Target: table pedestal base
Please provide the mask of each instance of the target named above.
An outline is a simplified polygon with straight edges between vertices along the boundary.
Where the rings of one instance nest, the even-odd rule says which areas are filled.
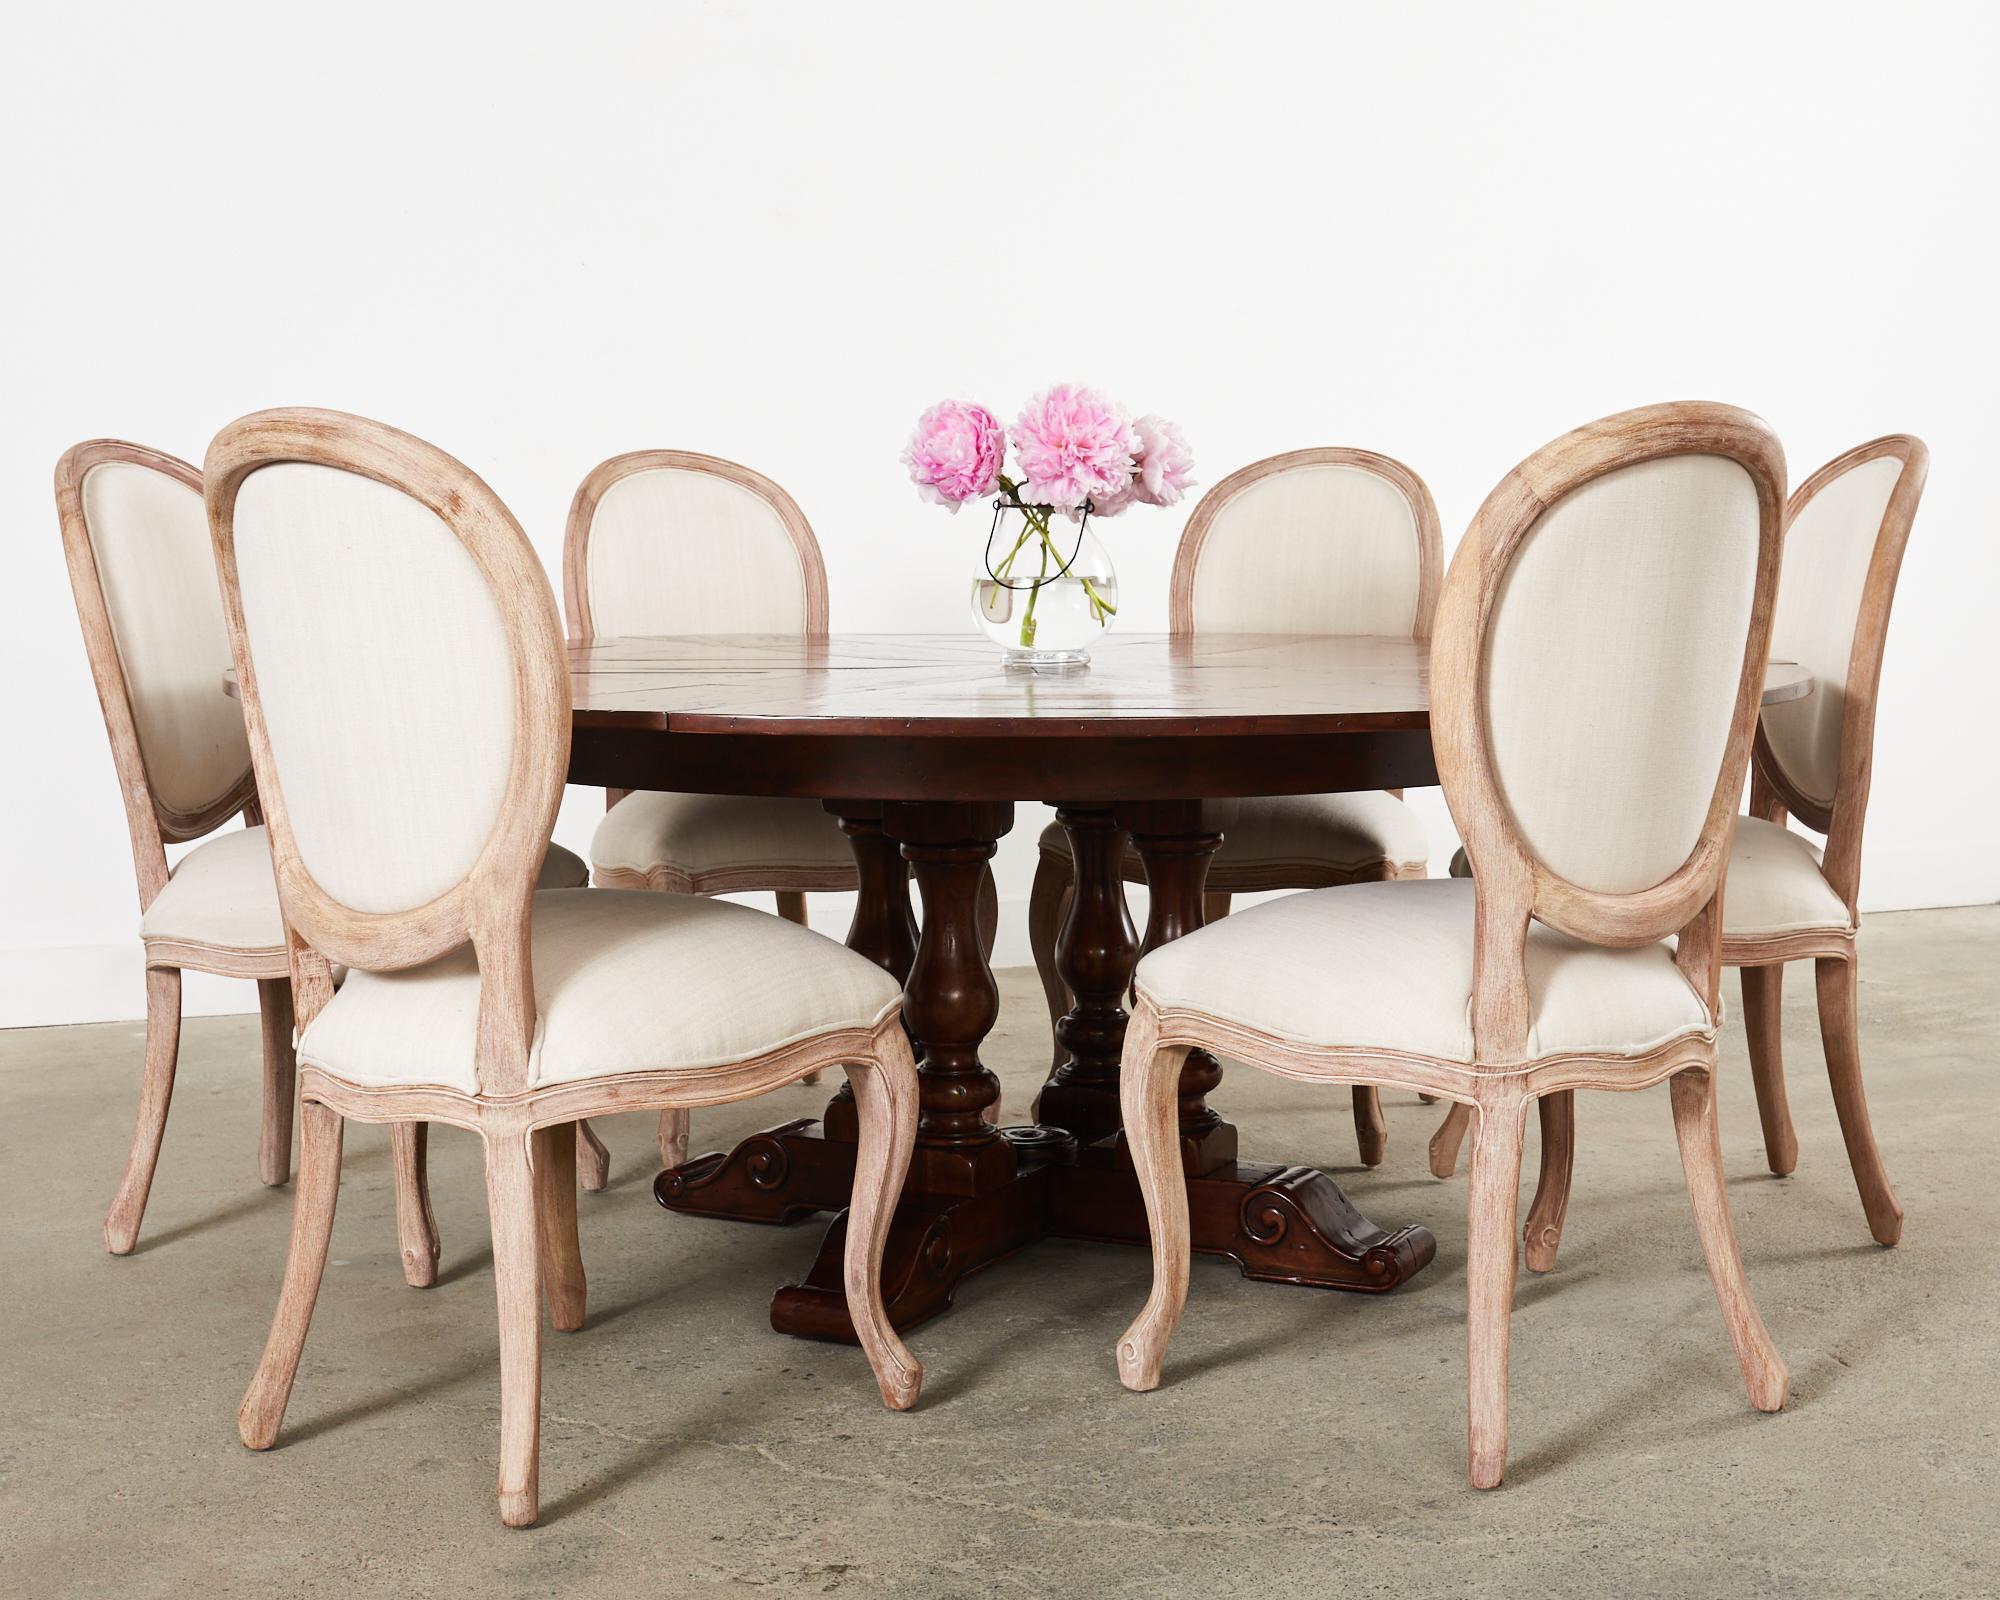
[[[1428,1229],[1413,1224],[1389,1232],[1363,1217],[1333,1180],[1316,1168],[1230,1162],[1187,1180],[1191,1242],[1195,1252],[1230,1257],[1249,1279],[1370,1293],[1383,1293],[1398,1287],[1433,1259],[1437,1242]],[[1110,1140],[1085,1149],[1059,1177],[1048,1231],[1053,1235],[1144,1246],[1150,1239],[1143,1201],[1131,1164]]]
[[[1136,1177],[1113,1137],[1081,1150],[1062,1130],[1025,1126],[1001,1130],[1016,1162],[1011,1173],[961,1196],[907,1187],[884,1252],[884,1299],[893,1325],[905,1332],[949,1308],[964,1278],[1048,1236],[1145,1245],[1150,1237]],[[1188,1182],[1193,1249],[1233,1259],[1251,1279],[1368,1293],[1391,1291],[1430,1262],[1435,1238],[1419,1225],[1386,1231],[1365,1218],[1326,1174],[1310,1167],[1229,1162]],[[658,1176],[654,1195],[670,1211],[746,1222],[787,1223],[820,1211],[838,1212],[804,1281],[778,1290],[771,1305],[772,1327],[796,1336],[854,1342],[841,1281],[855,1147],[808,1118],[750,1136],[731,1152],[707,1154]]]
[[[1012,825],[1010,805],[830,802],[855,850],[862,891],[849,945],[905,981],[904,1020],[921,1049],[919,1121],[911,1166],[884,1254],[883,1289],[891,1324],[906,1331],[947,1309],[965,1277],[1050,1235],[1144,1245],[1150,1240],[1142,1196],[1118,1129],[1119,1060],[1127,1017],[1123,1005],[1141,945],[1124,905],[1121,869],[1129,830],[1145,858],[1152,906],[1143,945],[1148,950],[1201,926],[1206,867],[1221,838],[1204,829],[1199,803],[1064,806],[1058,814],[1072,841],[1076,891],[1058,946],[1058,965],[1077,1002],[1057,1028],[1069,1057],[1045,1085],[1035,1114],[1047,1124],[997,1130],[984,1119],[1000,1088],[978,1052],[997,1015],[998,996],[979,935],[978,891],[997,839]],[[1421,1226],[1385,1231],[1360,1214],[1329,1176],[1313,1168],[1238,1162],[1236,1130],[1205,1102],[1223,1074],[1212,1056],[1192,1051],[1179,1079],[1181,1160],[1188,1177],[1193,1249],[1233,1258],[1249,1278],[1372,1293],[1392,1290],[1432,1260],[1436,1241]],[[841,1277],[858,1129],[851,1093],[843,1087],[819,1120],[802,1119],[752,1136],[727,1153],[706,1154],[658,1176],[654,1194],[668,1210],[738,1221],[786,1223],[816,1212],[838,1212],[804,1281],[777,1291],[771,1324],[785,1334],[853,1342]],[[910,916],[906,872],[915,875],[926,910],[920,935]]]

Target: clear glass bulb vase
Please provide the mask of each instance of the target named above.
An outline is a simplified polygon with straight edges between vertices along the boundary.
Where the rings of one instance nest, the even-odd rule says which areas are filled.
[[[1005,498],[995,501],[993,525],[971,593],[972,611],[981,631],[1000,648],[1005,666],[1053,671],[1087,666],[1091,644],[1114,623],[1118,604],[1117,576],[1109,555],[1094,532],[1087,506],[1075,522],[1052,508],[1017,504]]]

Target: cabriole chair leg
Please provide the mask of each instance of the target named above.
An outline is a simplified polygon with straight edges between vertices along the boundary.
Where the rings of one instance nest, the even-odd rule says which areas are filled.
[[[685,1108],[669,1107],[660,1111],[656,1135],[660,1157],[665,1167],[673,1168],[684,1164],[688,1154],[690,1129],[689,1113]]]
[[[258,1161],[261,1182],[272,1187],[282,1185],[290,1180],[296,1088],[296,1066],[292,1035],[294,1022],[290,978],[258,979],[262,1042],[263,1090]]]
[[[134,1248],[157,1163],[173,1089],[181,1019],[182,976],[178,969],[158,968],[147,970],[147,1015],[143,1074],[137,1119],[126,1166],[103,1227],[107,1251],[115,1255],[129,1254]]]
[[[1900,1240],[1904,1213],[1894,1194],[1875,1140],[1861,1076],[1856,996],[1857,968],[1853,960],[1826,958],[1815,961],[1815,972],[1822,1041],[1835,1105],[1847,1153],[1872,1236],[1878,1243],[1891,1247]]]
[[[1471,1119],[1471,1108],[1462,1103],[1453,1102],[1429,1142],[1429,1164],[1433,1175],[1441,1179],[1450,1178],[1455,1172],[1461,1147]]]
[[[572,1124],[559,1124],[535,1130],[533,1149],[537,1199],[540,1271],[551,1324],[561,1332],[581,1329],[586,1316],[587,1288],[578,1235],[576,1157],[578,1141]]]
[[[1743,1268],[1729,1205],[1720,1149],[1713,1071],[1693,1069],[1676,1074],[1671,1081],[1672,1107],[1684,1174],[1707,1267],[1752,1405],[1769,1413],[1783,1408],[1788,1394],[1788,1375],[1752,1297]]]
[[[501,1364],[501,1439],[498,1498],[502,1521],[512,1527],[532,1526],[538,1514],[539,1418],[541,1375],[541,1296],[536,1183],[530,1160],[529,1135],[523,1130],[488,1134],[485,1145],[485,1164],[494,1261]]]
[[[604,1191],[608,1187],[609,1173],[609,1150],[586,1119],[579,1119],[575,1125],[575,1161],[581,1187],[586,1191],[595,1193]]]
[[[1745,966],[1739,972],[1749,1057],[1769,1169],[1777,1175],[1789,1175],[1797,1168],[1798,1146],[1789,1108],[1783,1069],[1781,1008],[1783,965]]]
[[[857,1148],[843,1263],[843,1282],[851,1319],[885,1405],[901,1412],[915,1406],[921,1387],[922,1369],[890,1323],[881,1288],[881,1261],[912,1152],[918,1100],[916,1071],[907,1040],[897,1028],[881,1036],[881,1060],[848,1065],[847,1074],[857,1107]]]
[[[1574,1091],[1565,1090],[1540,1097],[1538,1104],[1541,1138],[1541,1153],[1538,1183],[1524,1231],[1524,1255],[1527,1268],[1541,1274],[1555,1269],[1572,1183],[1574,1147]]]
[[[1467,1300],[1468,1306],[1468,1421],[1469,1477],[1474,1488],[1496,1488],[1503,1480],[1508,1449],[1508,1379],[1511,1312],[1517,1262],[1515,1225],[1526,1105],[1525,1097],[1500,1097],[1479,1108],[1468,1185]]]
[[[326,1263],[338,1194],[343,1138],[343,1119],[327,1105],[309,1099],[302,1107],[298,1178],[295,1186],[293,1224],[280,1297],[264,1352],[237,1414],[241,1442],[253,1450],[267,1450],[276,1442],[292,1389]]]
[[[428,1124],[420,1121],[391,1124],[391,1162],[396,1204],[399,1245],[406,1282],[413,1287],[427,1287],[435,1283],[441,1243],[429,1192],[427,1170]]]

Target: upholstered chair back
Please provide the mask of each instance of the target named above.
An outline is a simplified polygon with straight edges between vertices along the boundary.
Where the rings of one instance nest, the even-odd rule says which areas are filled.
[[[827,588],[823,558],[805,516],[784,489],[760,474],[719,458],[678,451],[643,451],[613,458],[596,468],[579,488],[572,504],[566,535],[564,578],[570,630],[575,637],[707,633],[826,634]]]
[[[161,842],[186,841],[210,831],[251,798],[251,761],[240,708],[224,691],[229,647],[197,468],[143,446],[101,439],[76,446],[57,465],[56,490],[68,565],[91,664],[134,830],[134,851],[147,857],[164,883]]]
[[[1446,576],[1432,652],[1432,719],[1441,781],[1478,884],[1482,974],[1474,995],[1476,1036],[1483,1005],[1488,1025],[1482,1059],[1518,1043],[1528,1014],[1520,951],[1531,915],[1583,940],[1622,946],[1681,934],[1681,964],[1714,1006],[1720,922],[1713,918],[1766,664],[1783,526],[1784,462],[1777,440],[1758,418],[1726,406],[1683,402],[1627,412],[1580,429],[1531,456],[1504,479],[1480,509]]]
[[[1857,831],[1869,776],[1876,688],[1896,578],[1927,474],[1928,452],[1922,442],[1906,434],[1873,440],[1839,457],[1806,480],[1792,497],[1772,639],[1773,655],[1797,661],[1812,671],[1815,692],[1800,700],[1766,708],[1758,719],[1757,764],[1795,815],[1818,831],[1829,832],[1837,811],[1852,809]]]
[[[1261,460],[1225,478],[1204,496],[1190,517],[1177,553],[1171,595],[1173,632],[1320,633],[1428,639],[1442,570],[1441,536],[1435,506],[1424,482],[1399,461],[1359,449],[1322,448],[1296,451]]]
[[[374,971],[424,963],[471,940],[481,965],[481,1031],[497,1001],[522,1073],[534,1014],[527,959],[528,907],[561,792],[569,740],[569,688],[560,625],[545,574],[520,527],[481,479],[444,453],[383,425],[330,412],[284,409],[243,418],[218,434],[206,458],[209,512],[244,705],[287,926],[323,957]]]

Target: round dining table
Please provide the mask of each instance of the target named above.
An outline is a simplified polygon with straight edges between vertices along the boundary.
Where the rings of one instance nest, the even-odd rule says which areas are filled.
[[[1132,973],[1141,953],[1201,926],[1206,870],[1222,840],[1210,800],[1435,785],[1425,644],[1371,637],[1112,634],[1096,645],[1088,668],[1047,674],[1003,666],[989,643],[969,635],[610,637],[570,645],[574,711],[569,781],[612,788],[798,797],[821,801],[852,843],[859,897],[846,942],[904,983],[904,1020],[920,1052],[920,1116],[913,1160],[884,1261],[884,1292],[894,1324],[906,1329],[946,1309],[965,1276],[1051,1236],[1145,1245],[1149,1235],[1138,1185],[1121,1142],[1118,1073]],[[1194,1249],[1233,1258],[1251,1278],[1376,1293],[1396,1288],[1433,1258],[1435,1238],[1421,1225],[1377,1226],[1317,1166],[1239,1158],[1237,1131],[1211,1103],[1222,1068],[1196,1051],[1180,1079],[1180,1131]],[[999,1127],[989,1118],[1001,1089],[979,1052],[998,1015],[998,994],[980,931],[981,884],[1019,801],[1051,802],[1072,848],[1075,889],[1055,958],[1075,1003],[1056,1029],[1064,1058],[1042,1087],[1029,1126]],[[792,1121],[659,1174],[654,1193],[674,1213],[769,1224],[843,1210],[851,1188],[856,1136],[854,1102],[844,1086],[816,1119]],[[836,1215],[804,1280],[776,1292],[772,1325],[803,1337],[852,1339],[840,1278],[844,1220]],[[1129,840],[1143,859],[1150,900],[1143,936],[1127,911],[1122,871]],[[1809,673],[1774,662],[1765,686],[1766,703],[1810,693]],[[907,885],[913,875],[923,911],[914,918]]]

